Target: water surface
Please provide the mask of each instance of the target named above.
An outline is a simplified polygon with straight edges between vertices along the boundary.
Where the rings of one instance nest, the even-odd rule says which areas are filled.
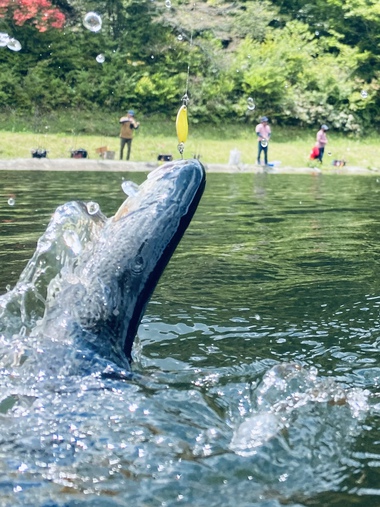
[[[134,353],[134,369],[143,379],[130,382],[113,379],[52,377],[42,382],[43,372],[33,372],[34,378],[19,378],[20,335],[0,343],[0,468],[0,506],[111,506],[138,505],[255,506],[259,507],[298,506],[380,506],[379,399],[380,367],[378,363],[380,287],[379,282],[379,181],[374,177],[328,175],[210,174],[199,209],[156,289],[139,330]],[[73,199],[97,201],[106,215],[111,216],[123,200],[122,178],[142,182],[145,174],[4,172],[0,210],[0,233],[1,293],[15,284],[56,206]],[[15,200],[13,207],[8,204],[9,196]]]

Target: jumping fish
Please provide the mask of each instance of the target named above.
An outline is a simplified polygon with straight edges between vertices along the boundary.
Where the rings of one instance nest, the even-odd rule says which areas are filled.
[[[48,369],[50,360],[55,373],[70,374],[84,367],[87,372],[95,367],[99,371],[108,371],[110,361],[118,368],[129,372],[133,343],[144,311],[160,277],[195,213],[205,186],[205,170],[198,160],[182,160],[168,163],[149,173],[148,178],[126,199],[113,217],[109,219],[92,206],[91,210],[82,202],[67,203],[57,209],[45,233],[39,240],[36,252],[25,269],[16,287],[0,299],[0,319],[3,327],[0,331],[25,334],[25,348],[21,354],[22,360],[32,367],[34,363],[43,361]]]

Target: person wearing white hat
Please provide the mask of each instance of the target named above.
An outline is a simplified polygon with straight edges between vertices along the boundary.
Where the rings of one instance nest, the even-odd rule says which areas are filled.
[[[322,163],[324,152],[325,147],[328,142],[326,134],[327,130],[329,129],[327,125],[323,124],[317,134],[316,139],[316,146],[319,150],[318,160]]]
[[[128,110],[127,116],[123,116],[119,121],[121,126],[120,133],[120,160],[124,159],[123,158],[123,153],[125,145],[127,144],[127,153],[126,160],[129,160],[131,151],[131,147],[134,131],[136,129],[138,129],[140,124],[135,119],[134,110]]]
[[[268,142],[270,138],[271,134],[271,129],[268,123],[268,117],[264,116],[260,118],[260,123],[257,125],[255,130],[258,138],[258,149],[257,164],[260,165],[261,161],[261,153],[264,152],[264,159],[265,165],[268,165]]]

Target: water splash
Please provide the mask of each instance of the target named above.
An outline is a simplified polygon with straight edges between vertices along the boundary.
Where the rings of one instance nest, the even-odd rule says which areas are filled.
[[[66,245],[72,250],[75,255],[79,255],[82,251],[82,247],[81,242],[78,235],[75,231],[69,230],[63,232],[63,239]]]
[[[6,45],[10,50],[17,52],[21,50],[22,49],[22,45],[21,44],[18,40],[14,38],[9,38]]]
[[[123,181],[121,185],[122,189],[125,194],[129,196],[133,196],[137,194],[139,190],[139,185],[133,182],[128,180],[129,181]]]
[[[101,30],[102,26],[102,20],[101,18],[97,13],[93,12],[88,12],[84,17],[83,21],[83,25],[89,30],[93,32],[98,32]]]
[[[0,47],[3,47],[7,46],[9,39],[9,35],[7,33],[1,32],[0,33]]]
[[[325,418],[337,417],[334,436],[337,440],[345,438],[345,433],[352,435],[357,420],[366,415],[369,409],[368,400],[369,392],[361,389],[345,389],[330,378],[320,378],[316,368],[305,369],[296,363],[284,363],[276,366],[267,371],[260,384],[254,392],[248,416],[236,427],[230,446],[233,451],[242,456],[252,456],[257,454],[257,448],[266,445],[273,439],[287,440],[294,427],[299,429],[308,424],[307,419],[309,413],[313,410],[315,417],[313,432],[322,431],[316,427],[326,425]],[[333,438],[325,429],[326,438]],[[348,427],[344,428],[345,421]],[[307,432],[310,437],[310,428]],[[299,452],[294,448],[294,453]]]
[[[252,97],[249,97],[247,100],[247,109],[251,111],[253,111],[256,107],[256,106]]]
[[[0,332],[10,336],[19,333],[20,328],[24,326],[29,330],[33,329],[38,321],[44,314],[48,288],[51,282],[53,287],[52,293],[60,287],[59,276],[53,284],[53,281],[63,268],[67,271],[68,277],[74,261],[77,255],[85,251],[87,245],[97,238],[106,221],[106,217],[100,211],[95,215],[89,216],[86,205],[76,202],[65,204],[56,210],[45,232],[38,240],[36,251],[21,274],[16,286],[0,298]]]
[[[89,201],[86,205],[87,206],[87,210],[90,215],[94,215],[100,211],[100,209],[99,204],[93,201]]]

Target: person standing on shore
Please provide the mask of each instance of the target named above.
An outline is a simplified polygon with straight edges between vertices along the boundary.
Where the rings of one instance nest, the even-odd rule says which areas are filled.
[[[328,127],[327,125],[323,124],[317,134],[316,139],[316,146],[319,150],[318,160],[322,163],[324,152],[325,147],[328,142],[326,134]]]
[[[258,138],[258,149],[257,164],[260,165],[261,163],[261,153],[264,152],[264,161],[265,165],[268,165],[268,144],[271,134],[271,129],[268,123],[269,121],[267,117],[263,116],[260,121],[255,130]]]
[[[133,110],[128,110],[127,116],[123,116],[119,121],[121,126],[120,131],[120,160],[124,159],[123,158],[123,153],[125,145],[127,144],[127,153],[126,160],[130,160],[131,146],[134,133],[134,130],[138,129],[140,125],[135,119]]]

